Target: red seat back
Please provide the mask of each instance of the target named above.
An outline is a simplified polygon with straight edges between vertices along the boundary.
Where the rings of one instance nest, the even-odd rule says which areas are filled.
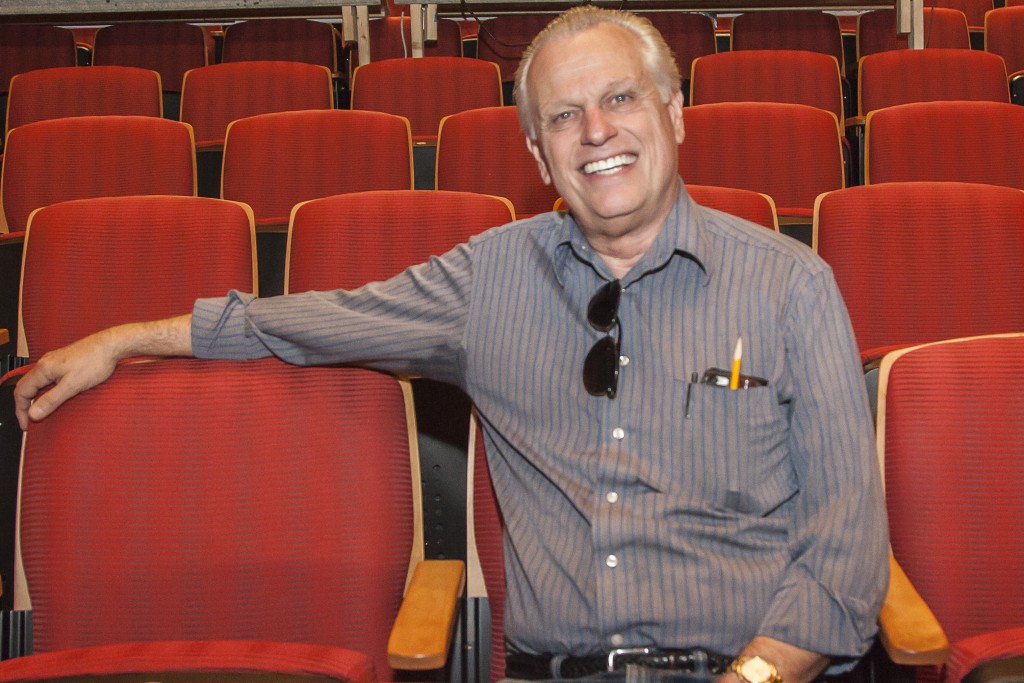
[[[889,183],[851,188],[822,196],[815,210],[815,242],[818,253],[830,264],[846,304],[861,353],[879,347],[914,344],[962,336],[1024,330],[1024,193],[1009,188],[967,183]]]
[[[857,15],[857,58],[880,52],[898,49],[906,49],[908,45],[908,35],[897,33],[897,15],[894,9],[880,9]],[[925,7],[923,11],[924,43],[928,48],[941,48],[970,49],[971,45],[966,16],[958,10],[938,7]]]
[[[76,64],[76,43],[71,31],[62,27],[43,25],[11,23],[0,23],[0,93],[6,93],[11,79],[14,75],[37,69],[57,67],[70,67]]]
[[[354,71],[351,89],[351,109],[382,111],[403,116],[410,121],[414,141],[436,142],[439,124],[445,116],[472,109],[502,105],[500,74],[496,65],[479,59],[455,57],[424,57],[420,58],[393,59],[361,65]]]
[[[701,205],[740,217],[775,231],[779,230],[778,219],[773,199],[765,194],[743,189],[698,185],[687,185],[686,189],[692,199]]]
[[[718,53],[699,58],[693,62],[690,90],[690,104],[695,105],[723,102],[752,101],[780,102],[809,105],[833,112],[841,122],[844,118],[842,84],[838,63],[828,55],[800,50],[748,50]]]
[[[369,282],[387,279],[407,268],[442,254],[481,231],[510,222],[514,216],[507,200],[484,195],[439,191],[418,191],[406,190],[351,193],[307,202],[299,206],[293,215],[289,236],[287,281],[287,291],[293,293],[311,290],[353,289]]]
[[[181,120],[191,124],[195,131],[197,148],[217,147],[222,144],[229,124],[238,119],[270,112],[333,108],[333,89],[330,70],[326,67],[300,62],[270,61],[253,61],[216,64],[189,70],[184,76],[181,99]]]
[[[38,210],[31,216],[24,250],[20,310],[23,345],[18,354],[37,360],[42,354],[113,325],[144,320],[153,320],[190,313],[195,298],[221,296],[231,289],[255,292],[255,246],[251,213],[244,205],[208,198],[169,196],[135,196],[77,200],[59,203]]]
[[[714,25],[709,15],[693,12],[669,11],[667,12],[642,12],[637,14],[649,20],[662,35],[676,60],[682,79],[687,80],[690,76],[692,62],[699,57],[716,53],[716,42]]]
[[[436,189],[479,193],[503,196],[511,201],[519,218],[550,211],[558,195],[553,186],[544,183],[540,175],[537,162],[526,146],[526,138],[521,129],[515,107],[489,107],[459,113],[446,117],[441,121],[436,161]]]
[[[186,124],[154,117],[122,116],[95,116],[44,120],[18,127],[10,132],[5,150],[0,188],[3,216],[10,231],[23,231],[34,209],[61,201],[94,197],[152,194],[191,195],[196,193],[195,154],[191,128]]]
[[[263,61],[283,61],[300,62],[324,66],[332,72],[338,71],[337,48],[337,37],[334,28],[328,23],[300,18],[274,18],[245,21],[225,26],[222,54],[222,62]]]
[[[225,141],[221,194],[223,198],[247,203],[253,209],[258,226],[286,226],[293,206],[307,200],[341,193],[381,189],[411,189],[413,185],[412,155],[409,123],[401,117],[379,112],[339,110],[308,110],[265,114],[238,120],[230,124]]]
[[[839,124],[834,114],[808,105],[761,102],[737,102],[690,106],[683,109],[686,136],[679,148],[680,175],[689,184],[711,185],[751,190],[769,195],[774,201],[780,218],[793,217],[809,221],[816,197],[823,192],[842,188],[845,182]]]
[[[995,6],[994,0],[938,0],[936,3],[937,7],[954,9],[961,12],[966,16],[969,26],[972,31],[979,31],[983,29],[985,23],[984,19],[987,12],[992,10]]]
[[[180,92],[184,73],[191,69],[205,66],[207,62],[206,37],[201,27],[181,22],[123,22],[104,27],[96,32],[92,61],[93,66],[104,65],[132,66],[156,71],[160,74],[163,91]]]
[[[899,105],[875,111],[868,114],[865,137],[865,181],[872,184],[899,181],[952,181],[986,183],[1024,189],[1024,107],[1005,103],[974,101],[939,101]]]
[[[942,100],[978,100],[1004,102],[1010,101],[1006,69],[1002,59],[996,55],[975,50],[937,48],[925,50],[896,50],[867,55],[860,59],[858,87],[859,93],[858,112],[865,116],[873,110],[905,103]]]
[[[818,10],[768,10],[742,13],[733,19],[731,34],[731,50],[764,50],[777,49],[814,51],[834,57],[845,74],[845,62],[840,25],[836,16]]]
[[[413,483],[404,397],[396,379],[366,370],[331,367],[295,367],[274,359],[240,362],[183,359],[124,364],[108,382],[72,400],[50,419],[32,425],[27,436],[21,502],[21,550],[32,603],[35,653],[124,642],[239,640],[345,647],[371,655],[381,680],[393,677],[386,661],[386,642],[404,590],[414,538]]]
[[[17,75],[12,79],[8,99],[8,130],[24,124],[42,120],[76,116],[118,115],[160,117],[162,113],[162,94],[160,76],[156,71],[126,66],[95,66],[89,68],[65,67],[37,70]]]
[[[1020,40],[1024,32],[1024,6],[999,8],[985,15],[985,51],[1000,55],[1004,60],[1008,73],[1013,74],[1024,70],[1024,40]]]

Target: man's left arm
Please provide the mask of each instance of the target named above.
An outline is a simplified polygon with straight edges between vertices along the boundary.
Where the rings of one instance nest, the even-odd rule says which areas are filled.
[[[833,664],[859,657],[868,649],[877,629],[877,617],[888,581],[888,530],[865,383],[847,311],[830,270],[824,269],[798,288],[787,311],[785,328],[786,360],[791,392],[789,447],[799,487],[793,526],[790,530],[791,562],[754,639],[740,654],[758,655],[775,665],[785,683],[813,680],[833,658]]]

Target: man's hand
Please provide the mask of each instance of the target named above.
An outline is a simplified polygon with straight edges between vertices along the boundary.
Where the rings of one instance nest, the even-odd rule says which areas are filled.
[[[117,326],[86,337],[72,344],[45,354],[18,383],[14,391],[16,415],[22,430],[26,430],[30,421],[41,421],[70,398],[103,382],[111,376],[120,360],[135,355],[182,356],[191,355],[191,316],[187,315],[166,320]],[[50,384],[54,387],[40,394]]]
[[[773,664],[784,683],[808,683],[818,676],[828,666],[828,658],[775,639],[757,635],[738,655],[756,655]],[[719,683],[739,683],[740,680],[736,673],[730,672],[719,678]]]
[[[16,414],[22,430],[26,430],[30,421],[37,421],[45,418],[68,399],[104,381],[111,376],[119,359],[111,351],[110,343],[99,333],[85,338],[68,346],[45,354],[18,383],[14,391]],[[40,391],[51,385],[56,386],[40,395]]]

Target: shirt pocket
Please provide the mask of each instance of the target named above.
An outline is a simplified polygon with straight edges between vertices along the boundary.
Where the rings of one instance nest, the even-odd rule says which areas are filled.
[[[775,394],[771,386],[736,390],[697,383],[677,382],[676,424],[679,430],[677,443],[682,444],[683,462],[677,473],[683,476],[675,482],[685,492],[712,507],[741,514],[766,516],[796,494],[797,484],[787,450],[787,408],[775,401]]]

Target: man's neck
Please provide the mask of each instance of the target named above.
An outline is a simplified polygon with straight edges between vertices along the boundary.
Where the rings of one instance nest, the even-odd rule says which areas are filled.
[[[578,226],[592,248],[602,259],[616,278],[622,279],[651,247],[663,229],[666,221],[679,197],[678,182],[667,195],[659,208],[646,216],[623,216],[616,219],[604,219],[593,215],[589,216],[582,212],[575,215]]]
[[[664,226],[664,219],[641,229],[635,229],[623,232],[603,233],[584,232],[591,247],[600,256],[615,278],[622,279],[644,255],[651,248]]]

